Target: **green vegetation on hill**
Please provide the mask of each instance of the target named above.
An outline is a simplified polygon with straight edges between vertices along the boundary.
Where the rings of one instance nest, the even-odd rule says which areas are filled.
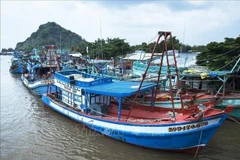
[[[16,50],[29,52],[30,50],[31,52],[34,47],[41,50],[43,49],[43,46],[50,45],[55,45],[59,48],[57,49],[71,49],[72,46],[76,46],[82,43],[86,43],[86,42],[82,37],[77,34],[65,29],[59,25],[54,22],[48,22],[48,23],[40,25],[38,30],[37,31],[32,33],[30,37],[28,38],[23,42],[21,42],[17,43],[16,48]]]
[[[154,39],[151,43],[142,42],[142,43],[138,45],[130,46],[124,39],[116,38],[98,39],[93,42],[88,42],[78,35],[77,34],[63,28],[59,25],[54,22],[49,22],[39,26],[39,29],[23,42],[17,43],[16,50],[28,52],[31,52],[34,47],[40,50],[43,50],[43,46],[50,45],[56,45],[58,49],[62,49],[69,50],[82,53],[83,55],[87,55],[91,58],[99,58],[108,59],[112,58],[123,57],[128,53],[132,53],[136,50],[142,50],[146,52],[152,52],[153,49],[156,43]],[[236,39],[232,38],[225,38],[225,42],[211,42],[205,46],[206,45],[195,46],[197,45],[192,46],[185,44],[181,43],[176,37],[173,37],[174,47],[175,50],[186,52],[190,51],[195,52],[201,52],[197,57],[197,64],[200,65],[209,67],[209,69],[214,70],[221,70],[223,69],[228,70],[232,68],[234,64],[235,60],[240,54],[240,35]],[[158,45],[156,49],[158,53],[162,52],[162,48],[163,40]],[[168,50],[172,50],[170,42],[168,38],[167,42],[168,46]],[[87,46],[88,48],[88,54],[87,51]]]

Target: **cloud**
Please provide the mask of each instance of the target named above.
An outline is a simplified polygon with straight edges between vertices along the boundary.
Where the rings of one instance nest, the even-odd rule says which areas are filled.
[[[38,1],[34,2],[26,1],[16,2],[8,1],[3,1],[1,4],[1,48],[15,47],[17,42],[23,41],[38,29],[39,25],[46,23],[49,21],[54,21],[63,27],[80,35],[88,41],[93,41],[101,37],[105,39],[108,38],[119,37],[124,39],[132,45],[139,44],[143,42],[149,42],[152,38],[156,36],[159,30],[163,30],[172,31],[173,36],[177,36],[179,40],[191,45],[197,45],[206,44],[212,41],[223,41],[225,36],[238,36],[239,34],[236,25],[240,23],[240,11],[238,8],[240,2],[236,1],[226,2],[210,2],[192,1],[189,3],[200,3],[202,7],[195,7],[178,10],[173,9],[173,5],[178,4],[172,3],[168,4],[157,1],[136,3],[126,3],[118,7],[107,5],[98,1],[70,1],[72,2],[64,1]],[[183,35],[185,23],[185,35]],[[190,2],[181,2],[185,4]]]
[[[205,0],[206,1],[202,0],[187,0],[187,2],[193,5],[200,6],[205,4],[208,2]]]

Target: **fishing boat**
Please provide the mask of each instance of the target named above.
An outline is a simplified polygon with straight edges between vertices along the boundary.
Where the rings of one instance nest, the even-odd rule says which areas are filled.
[[[128,143],[144,147],[172,151],[182,151],[198,153],[200,148],[206,145],[211,138],[227,117],[233,108],[232,106],[228,106],[224,111],[216,109],[212,104],[206,106],[202,104],[190,109],[184,108],[178,112],[173,108],[169,109],[165,109],[158,107],[154,107],[154,97],[156,96],[155,92],[158,88],[156,83],[144,81],[144,76],[142,82],[131,82],[123,81],[113,82],[111,78],[100,77],[74,70],[70,71],[61,71],[55,73],[55,91],[49,92],[42,95],[42,100],[45,106],[49,107],[63,115],[68,117],[87,126],[89,128],[109,137]],[[123,104],[123,98],[131,96],[147,90],[151,90],[153,94],[152,102],[152,106],[143,106],[136,104],[135,97],[132,104],[127,105]],[[168,33],[170,32],[159,32],[159,37],[156,44],[158,44],[160,37],[165,36],[165,40]],[[112,98],[116,98],[118,103],[112,103]]]
[[[101,59],[95,58],[97,59],[87,59],[88,63],[94,65],[98,70],[102,70],[105,65],[109,62],[112,62],[109,60]]]
[[[203,93],[197,93],[195,94],[186,94],[182,95],[182,99],[183,101],[184,107],[192,107],[195,105],[203,104],[204,105],[208,105],[210,104],[215,105],[217,101],[217,98],[213,96]],[[172,108],[172,104],[170,92],[162,92],[158,94],[157,94],[155,98],[154,106],[156,107],[167,108]],[[148,92],[144,92],[137,96],[137,100],[138,104],[145,106],[151,106],[152,104],[152,94]],[[174,108],[178,110],[182,109],[181,98],[180,100],[179,94],[175,94],[175,95],[173,98],[174,104]],[[136,96],[134,95],[130,97],[124,99],[124,103],[132,103],[133,99]]]
[[[19,74],[23,73],[26,69],[25,64],[24,66],[24,62],[22,62],[18,51],[14,50],[14,55],[12,59],[11,60],[11,64],[9,70],[9,72],[15,74]]]
[[[222,109],[224,110],[227,106],[231,105],[235,107],[234,108],[232,112],[231,112],[229,117],[228,118],[232,120],[240,122],[240,94],[238,93],[235,93],[231,94],[227,94],[224,96],[219,96],[219,99],[217,105],[216,103],[216,108]]]
[[[36,95],[40,96],[44,93],[46,93],[49,88],[49,86],[54,86],[54,72],[61,69],[58,61],[58,57],[56,53],[56,46],[52,45],[50,45],[45,47],[47,51],[45,55],[45,61],[41,63],[41,59],[38,54],[37,49],[34,49],[31,57],[28,62],[28,73],[26,73],[22,74],[21,78],[25,86]],[[54,91],[54,87],[52,87],[53,89]]]
[[[131,66],[132,66],[131,62],[125,62],[123,58],[122,57],[118,60],[120,61],[116,61],[116,60],[112,58],[112,61],[107,63],[100,72],[100,74],[102,77],[106,77],[114,79],[112,80],[114,81],[127,81],[133,78],[136,78],[136,76],[133,76],[132,73]]]
[[[232,61],[231,63],[235,62],[231,70],[213,71],[209,70],[205,67],[201,66],[191,66],[188,70],[184,70],[182,74],[180,75],[181,77],[181,81],[186,84],[187,84],[192,88],[203,91],[204,90],[209,90],[213,98],[214,96],[217,101],[216,108],[223,109],[225,109],[228,105],[232,105],[234,106],[234,110],[230,113],[229,119],[236,121],[236,120],[240,122],[240,95],[237,91],[237,87],[239,89],[240,66],[240,55],[236,57],[235,58],[236,62]]]
[[[120,62],[116,63],[115,64],[115,60],[111,59],[113,60],[109,61],[106,63],[100,68],[96,65],[94,63],[90,63],[87,61],[81,65],[77,65],[80,67],[76,69],[80,70],[78,71],[84,71],[93,75],[101,77],[112,78],[114,82],[115,81],[119,81],[128,80],[132,78],[133,77],[130,71],[127,69],[128,65],[125,66],[125,65],[122,58],[121,60],[120,58]]]
[[[147,62],[138,61],[134,61],[136,62],[133,62],[133,74],[137,76],[142,76],[145,71],[146,68],[148,64]],[[148,72],[148,76],[156,76],[159,70],[159,66],[154,64],[152,64],[149,68]],[[162,66],[162,74],[167,74],[168,67],[166,66]],[[171,71],[174,71],[175,69],[174,67],[170,67]]]
[[[153,108],[145,106],[135,106],[131,111],[129,106],[122,106],[122,99],[137,93],[138,87],[140,82],[112,82],[112,79],[108,78],[99,78],[88,74],[75,71],[62,71],[55,73],[55,79],[56,91],[52,93],[43,94],[42,99],[43,103],[47,106],[66,116],[86,125],[87,126],[92,129],[110,137],[129,143],[145,147],[166,150],[184,151],[190,149],[197,149],[198,147],[205,146],[217,129],[223,122],[232,108],[228,106],[225,111],[213,109],[214,105],[196,107],[195,110],[190,111],[186,110],[185,113],[175,113],[175,117],[173,118],[172,109],[165,109],[165,110],[155,107]],[[148,82],[143,84],[141,91],[149,89],[154,89],[156,85],[153,83]],[[111,104],[111,97],[118,99],[118,105]]]

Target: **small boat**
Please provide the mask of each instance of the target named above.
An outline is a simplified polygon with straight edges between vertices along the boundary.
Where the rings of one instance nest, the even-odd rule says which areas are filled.
[[[14,51],[14,56],[11,60],[11,64],[9,70],[9,72],[15,74],[19,74],[23,73],[26,69],[26,68],[19,55],[19,52],[15,50]]]
[[[101,59],[95,58],[97,59],[87,59],[88,63],[94,65],[98,70],[102,70],[105,65],[109,62],[112,62],[109,60]]]
[[[114,81],[127,81],[131,79],[137,77],[132,75],[132,70],[129,69],[131,65],[131,63],[129,66],[129,62],[124,62],[123,58],[120,58],[119,62],[113,59],[112,58],[112,62],[107,63],[100,72],[100,74],[99,75],[103,76],[101,77],[106,77],[114,79],[112,80]]]
[[[194,105],[198,105],[200,104],[207,105],[211,104],[215,105],[217,101],[215,97],[204,93],[200,93],[196,94],[191,94],[193,95],[188,94],[184,94],[182,100],[183,98],[183,107],[188,108]],[[154,105],[155,107],[168,108],[172,108],[171,96],[169,92],[163,92],[156,95]],[[153,95],[149,93],[142,93],[138,96],[137,103],[144,106],[151,106],[152,101],[152,97]],[[173,97],[174,103],[174,108],[178,110],[182,109],[182,106],[179,94],[175,94],[177,95]],[[134,95],[129,98],[127,98],[123,101],[126,103],[132,103],[133,99],[136,96]]]
[[[44,93],[45,93],[50,89],[54,91],[54,81],[54,72],[58,70],[60,70],[60,66],[58,62],[58,57],[56,53],[56,46],[52,45],[48,45],[50,46],[46,46],[47,52],[45,56],[45,61],[41,62],[40,57],[39,57],[36,49],[33,50],[33,54],[29,60],[28,63],[28,73],[26,73],[22,74],[21,78],[23,82],[24,85],[29,89],[36,95],[40,96]]]
[[[164,108],[152,106],[146,106],[138,105],[135,100],[130,104],[124,104],[123,99],[147,90],[150,90],[154,93],[158,88],[156,83],[143,81],[139,82],[133,82],[121,81],[113,82],[111,78],[100,77],[74,70],[68,71],[55,72],[55,91],[49,92],[42,95],[42,100],[44,105],[72,119],[85,125],[89,128],[95,131],[112,138],[118,140],[135,145],[150,148],[171,151],[193,152],[197,154],[202,147],[205,146],[233,109],[230,105],[223,111],[219,109],[215,109],[213,104],[206,105],[200,104],[196,106],[177,111],[173,108]],[[170,32],[159,32],[159,37],[157,43],[162,35],[165,35]],[[112,102],[113,98],[117,100],[117,104]],[[165,36],[165,44],[167,38]],[[161,76],[159,72],[158,78]],[[155,100],[153,96],[152,102]]]
[[[204,66],[190,66],[188,70],[183,71],[181,75],[182,82],[186,84],[191,88],[193,88],[193,87],[197,90],[204,90],[208,89],[210,93],[211,91],[212,96],[216,98],[217,100],[216,108],[223,109],[224,109],[229,105],[235,106],[234,107],[234,108],[230,115],[228,119],[240,122],[240,94],[236,92],[239,89],[239,85],[240,65],[240,57],[237,57],[236,61],[231,70],[213,71],[210,70]],[[216,88],[217,84],[221,84],[220,87]],[[216,93],[214,92],[217,91]],[[238,85],[238,89],[237,88]]]
[[[239,123],[240,121],[240,94],[235,94],[237,93],[218,97],[219,99],[217,105],[216,103],[216,108],[222,109],[224,110],[227,106],[231,105],[235,107],[234,108],[232,112],[230,114],[229,119],[238,121]]]
[[[147,67],[147,63],[140,61],[136,61],[134,62],[133,63],[133,74],[137,76],[140,76],[141,77],[145,71],[146,67]],[[159,67],[158,65],[154,65],[154,64],[150,66],[148,72],[148,76],[156,76],[159,71]],[[162,71],[161,69],[162,74],[166,75],[167,73],[168,67],[166,66],[162,66]],[[175,68],[174,67],[170,67],[170,69],[173,73],[175,70]]]
[[[102,66],[101,69],[97,65],[93,63],[89,63],[88,61],[82,65],[81,64],[79,68],[76,68],[80,71],[84,71],[93,75],[101,77],[112,78],[114,82],[115,81],[119,81],[128,80],[132,78],[133,77],[129,70],[128,71],[125,67],[122,59],[121,58],[119,63],[118,61],[118,65],[117,63],[116,65],[114,60],[109,61]],[[119,65],[120,62],[121,65]]]

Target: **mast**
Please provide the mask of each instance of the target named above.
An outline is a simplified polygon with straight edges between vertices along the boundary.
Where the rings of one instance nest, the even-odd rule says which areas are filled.
[[[50,72],[52,72],[51,61],[52,63],[52,51],[51,47],[53,47],[53,46],[52,44],[49,48],[49,54],[50,58],[49,56],[50,64],[49,62]]]
[[[186,22],[185,22],[183,36],[183,42],[182,46],[184,45],[185,33],[186,26]],[[188,57],[188,52],[186,58],[185,56],[184,66],[183,67],[187,66],[186,65],[186,64]],[[183,47],[182,48],[182,54],[183,52]]]
[[[61,32],[60,35],[60,55],[62,53],[61,46]]]
[[[101,17],[100,20],[100,38],[101,50],[101,54],[103,60],[103,55],[102,42],[102,30],[101,21]]]
[[[230,72],[230,73],[234,73],[233,72],[236,68],[236,71],[239,71],[240,69],[240,63],[239,65],[240,61],[240,55],[239,55],[235,58],[239,58],[238,59],[233,67]],[[218,92],[219,94],[222,89],[223,89],[223,97],[225,94],[225,84],[228,79],[228,76],[224,76],[223,84],[221,85],[216,94],[217,96]]]
[[[160,83],[161,72],[163,64],[164,55],[166,56],[168,72],[167,74],[168,80],[170,84],[170,91],[172,106],[173,115],[172,120],[175,121],[176,119],[175,115],[174,98],[173,91],[172,76],[176,76],[177,78],[178,86],[177,84],[177,89],[180,89],[180,82],[178,72],[176,57],[175,55],[174,48],[173,40],[171,32],[161,31],[159,31],[157,41],[152,52],[151,56],[149,60],[145,71],[143,75],[138,89],[136,93],[134,98],[133,103],[128,114],[127,119],[129,118],[130,114],[136,103],[137,96],[138,96],[142,87],[143,83],[145,79],[151,79],[155,80],[156,77],[157,79],[156,84],[155,91],[152,90],[152,98],[153,96],[152,103],[151,102],[153,108],[155,104],[155,98],[156,100],[157,93],[159,93],[161,85],[160,87],[159,83]],[[165,37],[164,38],[162,53],[160,62],[159,67],[158,75],[157,76],[147,77],[148,70],[150,66],[154,56],[160,56],[156,53],[155,52],[157,47],[159,43],[161,37]],[[174,63],[175,73],[171,73],[169,60],[168,56],[167,39],[170,35],[170,39],[171,47],[173,51]],[[183,106],[182,95],[180,91],[180,97],[182,109],[183,109]]]

